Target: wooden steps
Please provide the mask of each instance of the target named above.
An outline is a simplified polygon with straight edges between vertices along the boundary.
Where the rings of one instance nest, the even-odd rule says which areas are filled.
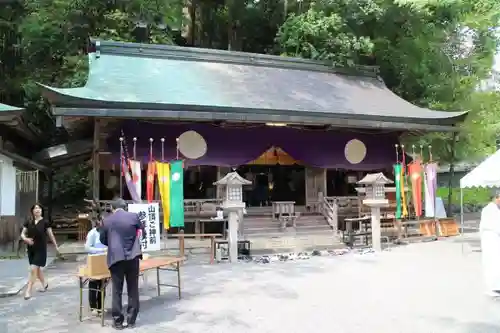
[[[305,213],[296,220],[296,226],[295,228],[288,226],[285,231],[281,229],[281,221],[274,219],[269,215],[265,216],[246,215],[244,219],[244,234],[249,236],[252,235],[267,236],[271,237],[276,236],[281,236],[286,234],[290,234],[294,235],[299,234],[303,235],[312,234],[328,234],[332,232],[331,228],[328,224],[323,216],[318,214],[311,214]]]

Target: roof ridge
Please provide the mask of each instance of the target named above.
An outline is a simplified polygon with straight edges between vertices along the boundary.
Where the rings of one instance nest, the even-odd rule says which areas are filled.
[[[378,77],[378,67],[374,66],[339,67],[333,66],[324,61],[320,61],[293,57],[289,57],[234,51],[200,48],[155,44],[130,43],[92,39],[91,41],[95,46],[95,50],[98,55],[104,54],[143,57],[150,57],[166,59],[174,59],[190,61],[201,61],[238,64],[242,65],[263,66],[330,72],[347,75],[359,76]]]

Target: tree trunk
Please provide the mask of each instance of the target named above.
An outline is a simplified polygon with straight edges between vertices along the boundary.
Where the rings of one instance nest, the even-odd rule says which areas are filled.
[[[189,42],[190,40],[190,46],[195,46],[196,44],[196,0],[191,0],[190,6],[189,9],[190,22],[189,33],[190,37]]]
[[[183,9],[183,14],[186,19],[187,17],[187,24],[182,26],[182,36],[187,42],[188,46],[195,46],[196,18],[196,5],[195,0],[187,0]]]
[[[234,16],[233,18],[234,12],[234,1],[236,0],[227,0],[226,4],[228,12],[228,27],[227,25],[228,31],[227,30],[228,40],[228,45],[227,49],[230,51],[233,50],[234,24]]]

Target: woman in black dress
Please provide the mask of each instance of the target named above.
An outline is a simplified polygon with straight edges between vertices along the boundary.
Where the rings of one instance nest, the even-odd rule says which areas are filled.
[[[59,252],[57,244],[48,220],[43,218],[43,209],[41,205],[35,203],[30,210],[30,216],[24,224],[21,236],[22,240],[27,244],[27,251],[30,268],[30,275],[26,290],[24,297],[26,300],[31,298],[32,288],[38,277],[42,285],[41,292],[45,292],[48,287],[48,282],[45,281],[41,268],[45,267],[47,259],[47,235],[56,248],[57,252]]]

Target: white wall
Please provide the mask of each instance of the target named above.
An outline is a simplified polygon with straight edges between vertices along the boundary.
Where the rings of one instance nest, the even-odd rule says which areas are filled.
[[[13,165],[13,161],[7,157],[0,154],[0,215],[5,216],[15,216],[16,202],[16,169]]]

